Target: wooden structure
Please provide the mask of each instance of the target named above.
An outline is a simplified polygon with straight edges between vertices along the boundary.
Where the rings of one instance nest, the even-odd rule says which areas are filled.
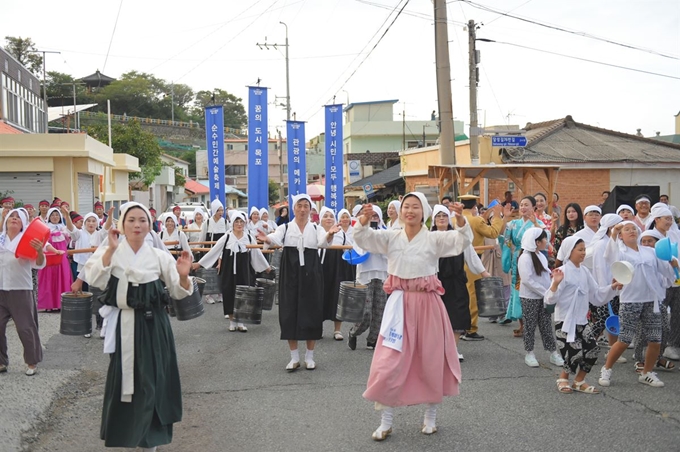
[[[518,189],[525,193],[524,187],[529,179],[533,178],[549,195],[556,191],[557,177],[560,167],[556,165],[529,165],[507,164],[486,164],[484,165],[429,165],[428,170],[428,177],[438,179],[439,199],[449,193],[454,183],[458,183],[458,193],[462,195],[467,194],[481,179],[509,179],[513,181]],[[548,212],[552,214],[552,203],[548,203],[547,208]],[[470,182],[465,182],[470,178]]]

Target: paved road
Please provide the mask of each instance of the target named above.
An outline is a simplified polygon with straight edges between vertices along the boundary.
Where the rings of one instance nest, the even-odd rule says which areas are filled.
[[[172,322],[176,338],[183,386],[184,420],[176,425],[174,442],[159,451],[405,451],[426,450],[485,451],[498,450],[543,451],[551,450],[680,451],[680,373],[662,374],[666,387],[660,390],[639,384],[630,364],[615,367],[612,386],[602,395],[560,394],[554,389],[558,370],[547,362],[547,352],[536,353],[543,366],[534,370],[524,364],[521,340],[511,338],[511,328],[483,323],[480,332],[488,337],[486,341],[461,344],[465,358],[461,396],[444,400],[438,415],[439,433],[428,437],[421,434],[422,407],[398,408],[392,437],[383,443],[372,442],[370,435],[380,422],[372,404],[362,399],[372,352],[364,349],[363,337],[354,353],[343,343],[331,340],[332,323],[326,323],[326,338],[319,343],[315,354],[318,370],[287,373],[283,369],[289,359],[287,348],[278,338],[277,310],[265,313],[262,325],[251,327],[249,333],[229,333],[219,305],[206,305],[207,315],[189,322]],[[98,437],[103,386],[108,360],[102,353],[102,340],[53,335],[48,339],[46,356],[38,375],[29,379],[14,365],[10,374],[0,375],[0,438],[0,450],[92,452],[105,449]],[[54,332],[56,315],[40,314],[43,334]],[[20,362],[13,328],[9,328],[14,363]],[[15,430],[8,431],[5,423],[10,417]],[[16,425],[25,431],[20,437]]]

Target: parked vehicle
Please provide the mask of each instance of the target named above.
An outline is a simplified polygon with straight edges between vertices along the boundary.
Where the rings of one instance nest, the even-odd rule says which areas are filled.
[[[206,220],[209,214],[208,210],[204,204],[200,202],[188,202],[186,203],[177,203],[170,206],[168,208],[164,213],[159,216],[159,220],[164,223],[167,217],[172,214],[173,210],[176,206],[180,206],[180,219],[183,219],[187,225],[193,223],[194,214],[196,207],[201,208],[204,213],[204,217]]]

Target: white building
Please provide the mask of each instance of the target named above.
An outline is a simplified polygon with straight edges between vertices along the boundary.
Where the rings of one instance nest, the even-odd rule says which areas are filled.
[[[166,211],[169,206],[184,199],[185,195],[183,185],[177,185],[176,180],[174,167],[179,167],[185,179],[188,179],[189,163],[185,161],[166,154],[161,154],[162,165],[161,172],[150,186],[146,187],[139,181],[130,183],[132,196],[132,200],[154,208],[160,213]]]

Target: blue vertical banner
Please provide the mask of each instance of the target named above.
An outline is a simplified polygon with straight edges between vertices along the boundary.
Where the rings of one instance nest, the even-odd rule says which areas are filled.
[[[223,107],[221,106],[211,106],[205,107],[205,118],[206,142],[208,158],[208,166],[210,197],[210,201],[218,199],[225,207],[226,212],[225,175],[224,136],[224,122]]]
[[[325,202],[325,206],[337,213],[344,208],[343,158],[343,139],[342,108],[341,104],[325,105],[325,167],[326,171]]]
[[[292,196],[302,193],[306,193],[307,185],[305,142],[305,123],[301,121],[287,121],[287,152],[289,199],[289,206],[290,204],[289,214],[292,218],[293,211]]]
[[[268,157],[269,153],[268,142],[267,88],[249,86],[248,91],[248,146],[247,189],[249,210],[254,206],[260,209],[269,207],[268,172]]]

